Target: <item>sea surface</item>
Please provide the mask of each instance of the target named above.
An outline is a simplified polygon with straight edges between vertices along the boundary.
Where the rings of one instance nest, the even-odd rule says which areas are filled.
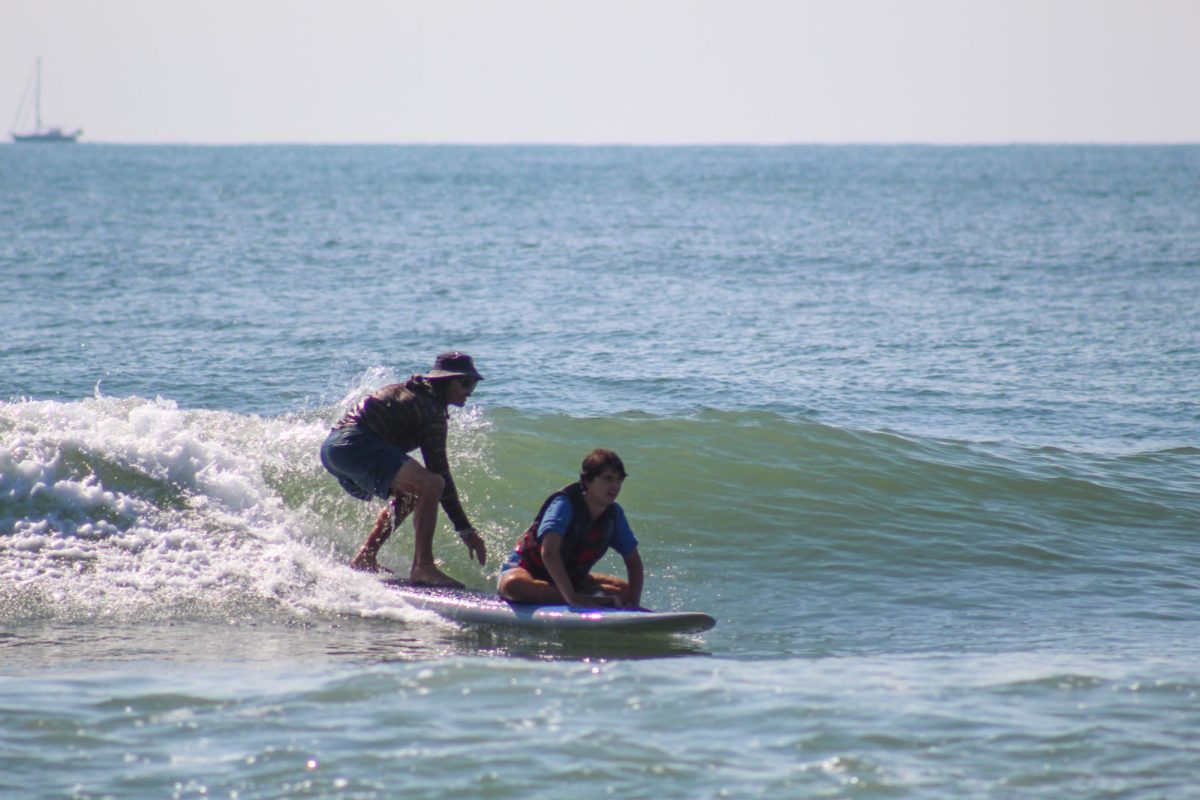
[[[90,145],[0,148],[0,796],[7,798],[1189,798],[1200,790],[1200,147],[167,147]],[[702,636],[587,636],[460,627],[414,608],[347,563],[379,508],[344,495],[316,455],[328,426],[372,388],[427,370],[438,351],[467,350],[487,378],[451,423],[451,463],[468,511],[492,551],[485,567],[472,562],[443,521],[434,546],[445,569],[479,590],[493,588],[500,561],[548,492],[570,481],[591,447],[615,448],[631,472],[621,497],[647,564],[646,606],[712,613],[719,625]],[[412,550],[411,528],[387,544],[380,561],[402,571]]]

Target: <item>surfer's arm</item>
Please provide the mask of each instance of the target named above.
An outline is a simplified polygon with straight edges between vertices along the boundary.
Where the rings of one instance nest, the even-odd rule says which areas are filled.
[[[457,532],[461,534],[474,530],[461,504],[453,477],[450,470],[447,448],[447,429],[444,421],[440,421],[428,427],[420,446],[425,467],[443,478],[445,484],[440,500],[443,509]]]
[[[628,589],[627,602],[630,607],[641,608],[641,596],[644,583],[644,568],[639,552],[636,547],[623,557],[627,573]]]

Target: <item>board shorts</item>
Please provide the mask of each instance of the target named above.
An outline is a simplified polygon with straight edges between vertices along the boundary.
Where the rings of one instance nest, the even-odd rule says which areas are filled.
[[[522,566],[521,563],[521,554],[515,551],[511,551],[507,559],[502,564],[500,568],[500,573],[502,574],[511,569]]]
[[[389,444],[370,431],[356,424],[332,429],[322,445],[320,455],[323,466],[335,477],[346,492],[357,499],[369,500],[373,498],[388,499],[392,480],[406,462],[413,459],[399,447]]]

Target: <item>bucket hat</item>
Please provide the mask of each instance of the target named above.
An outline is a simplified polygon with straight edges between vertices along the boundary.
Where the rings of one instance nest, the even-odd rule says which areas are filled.
[[[468,377],[477,380],[483,380],[483,376],[476,370],[472,357],[459,351],[452,351],[437,355],[432,369],[427,372],[425,377],[431,379],[459,377]]]

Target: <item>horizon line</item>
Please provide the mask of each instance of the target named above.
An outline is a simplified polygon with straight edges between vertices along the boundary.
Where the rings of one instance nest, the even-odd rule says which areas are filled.
[[[660,142],[619,141],[603,142],[540,141],[316,141],[294,140],[199,141],[107,140],[76,140],[75,145],[199,147],[463,147],[624,148],[717,148],[856,147],[938,147],[957,148],[980,147],[1070,147],[1184,147],[1200,145],[1200,140],[1117,140],[1087,139],[1069,140],[1033,139],[961,140],[876,140],[734,141]],[[5,139],[4,145],[27,144]]]

